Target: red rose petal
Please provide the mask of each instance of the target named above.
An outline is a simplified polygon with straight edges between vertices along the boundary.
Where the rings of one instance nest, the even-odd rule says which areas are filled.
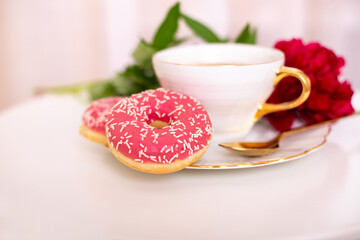
[[[336,76],[332,74],[325,74],[327,75],[319,76],[318,75],[317,82],[317,86],[316,86],[318,91],[329,93],[333,93],[335,89],[338,84],[338,81]]]
[[[301,83],[295,78],[291,77],[287,77],[287,78],[282,79],[280,83],[278,84],[273,92],[270,96],[267,101],[269,103],[278,103],[290,101],[295,99],[301,94],[302,88]]]
[[[344,81],[344,82],[338,84],[336,87],[333,97],[335,99],[341,99],[350,100],[353,94],[353,91],[349,82],[348,81]]]
[[[331,119],[338,118],[342,116],[350,115],[350,114],[354,113],[354,109],[351,104],[350,102],[345,100],[346,101],[341,101],[333,102],[332,105],[332,110],[329,114],[329,116]]]
[[[293,110],[289,110],[291,111],[287,111],[270,114],[266,115],[265,117],[274,128],[281,132],[291,129],[291,127],[295,118],[295,111]]]
[[[325,93],[313,92],[312,92],[309,97],[307,101],[306,100],[306,105],[309,110],[318,111],[326,111],[330,109],[331,108],[330,104],[330,100],[329,95]]]
[[[324,121],[329,120],[329,118],[321,112],[312,111],[308,110],[304,110],[299,112],[303,120],[305,120],[308,124],[312,124]]]

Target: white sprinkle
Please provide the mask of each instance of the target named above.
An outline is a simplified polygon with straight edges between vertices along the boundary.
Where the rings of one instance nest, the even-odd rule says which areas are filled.
[[[112,119],[107,122],[107,125],[111,123],[114,119],[113,117]]]
[[[153,160],[151,161],[157,162],[157,160],[155,156],[150,156],[150,160]]]
[[[161,152],[165,151],[163,150],[168,146],[166,145],[164,146],[163,147],[160,151]]]
[[[176,136],[175,134],[174,136],[175,138],[179,138],[183,136],[185,134],[181,134]]]
[[[160,119],[161,117],[160,113],[156,111],[155,113]]]
[[[169,116],[173,114],[178,110],[176,109],[174,110],[167,115]]]
[[[175,154],[169,161],[171,163],[177,156],[178,158],[178,154]]]

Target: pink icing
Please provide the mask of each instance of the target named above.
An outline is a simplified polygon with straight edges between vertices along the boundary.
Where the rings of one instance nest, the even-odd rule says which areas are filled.
[[[97,100],[91,103],[91,104],[85,111],[82,117],[83,124],[87,127],[94,131],[98,132],[102,134],[105,134],[105,130],[106,116],[114,105],[120,100],[124,98],[120,97],[107,97],[109,98],[105,98]]]
[[[149,90],[121,100],[114,106],[109,114],[106,129],[108,139],[112,147],[124,155],[138,162],[145,163],[160,163],[167,164],[176,159],[185,159],[208,145],[212,134],[212,125],[210,117],[204,108],[198,101],[193,98],[177,92],[160,89],[154,90]],[[148,124],[155,120],[161,120],[171,124],[161,129],[154,128]]]

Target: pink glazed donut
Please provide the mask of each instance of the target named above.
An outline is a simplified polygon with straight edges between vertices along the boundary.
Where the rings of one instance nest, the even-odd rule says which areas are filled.
[[[168,173],[180,170],[188,166],[198,160],[205,152],[209,146],[212,133],[212,124],[209,115],[201,104],[193,98],[183,94],[173,91],[166,90],[161,88],[156,90],[149,90],[121,100],[113,107],[108,116],[106,127],[108,146],[119,161],[132,168],[139,171],[157,174]]]
[[[111,109],[118,101],[122,99],[122,97],[109,97],[107,98],[100,99],[93,102],[91,104],[84,112],[82,118],[83,123],[80,127],[80,134],[90,140],[107,146],[107,141],[105,133],[105,129],[106,117]]]

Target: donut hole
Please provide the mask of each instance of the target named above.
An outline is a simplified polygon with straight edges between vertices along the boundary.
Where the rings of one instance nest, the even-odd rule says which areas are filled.
[[[150,126],[156,129],[162,129],[171,125],[171,118],[168,116],[167,111],[156,110],[147,115],[147,119],[146,123]]]
[[[153,121],[149,123],[149,125],[157,129],[161,129],[165,127],[169,126],[171,125],[167,122],[160,120],[153,120]]]

